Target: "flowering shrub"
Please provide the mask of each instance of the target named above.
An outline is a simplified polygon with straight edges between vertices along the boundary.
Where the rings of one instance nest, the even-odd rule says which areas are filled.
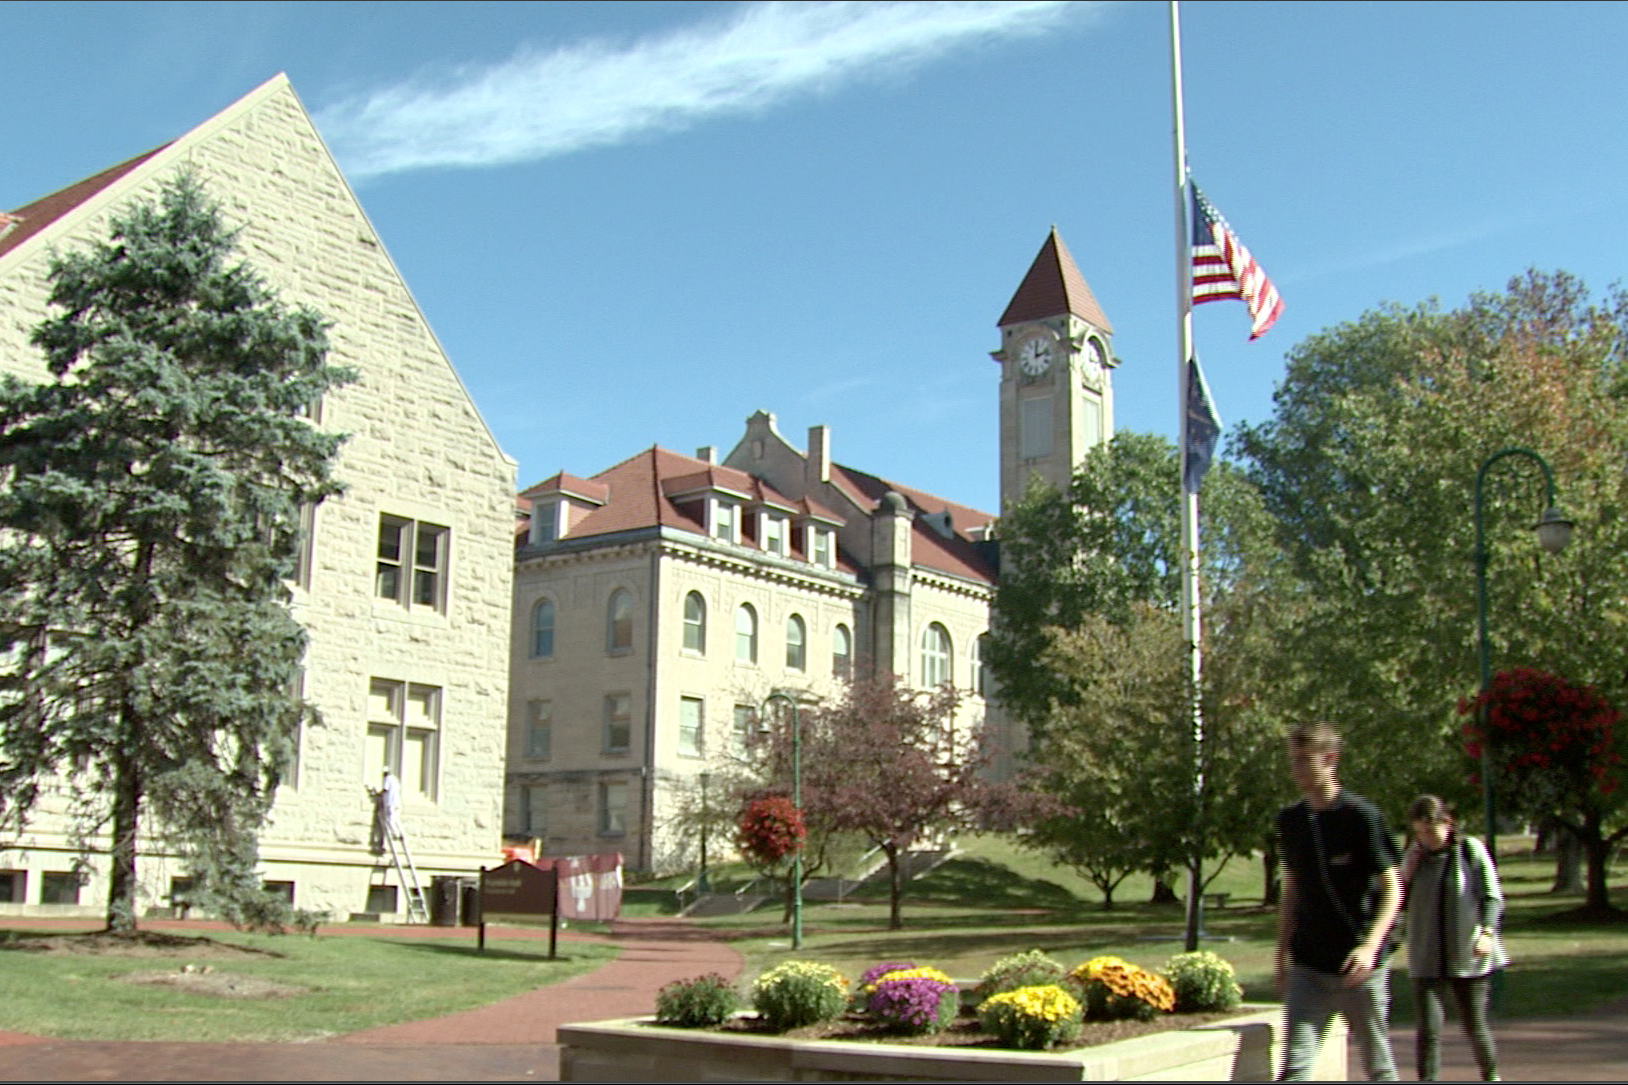
[[[753,985],[752,996],[753,1006],[772,1028],[780,1031],[838,1017],[846,1009],[848,980],[833,968],[821,963],[805,961],[787,961],[760,975]]]
[[[1099,957],[1086,962],[1070,973],[1070,977],[1083,985],[1087,1017],[1110,1020],[1128,1018],[1151,1020],[1161,1012],[1172,1012],[1175,1007],[1175,994],[1170,984],[1163,977],[1117,958]]]
[[[960,1008],[960,989],[948,976],[936,969],[922,968],[884,974],[876,980],[867,997],[866,1011],[879,1022],[896,1031],[918,1035],[941,1031],[954,1023]]]
[[[788,799],[781,797],[753,799],[742,810],[737,823],[737,843],[741,851],[752,860],[762,865],[771,865],[801,850],[806,839],[807,829],[801,810]]]
[[[740,1007],[740,998],[731,984],[716,972],[690,979],[674,981],[661,988],[656,997],[656,1017],[660,1023],[679,1027],[692,1028],[713,1027],[723,1022]]]
[[[1003,1046],[1036,1050],[1072,1040],[1079,1034],[1082,1018],[1081,1003],[1060,986],[1050,984],[1020,988],[996,994],[983,1001],[979,1008],[979,1019],[984,1030],[997,1037]]]
[[[1024,987],[1062,984],[1065,979],[1065,970],[1062,964],[1047,956],[1038,948],[999,959],[985,972],[973,990],[974,998],[981,1002],[996,994]]]
[[[1175,1009],[1179,1012],[1229,1011],[1237,1008],[1242,1003],[1242,990],[1236,981],[1233,966],[1222,957],[1207,951],[1180,953],[1170,958],[1162,972],[1175,993]]]

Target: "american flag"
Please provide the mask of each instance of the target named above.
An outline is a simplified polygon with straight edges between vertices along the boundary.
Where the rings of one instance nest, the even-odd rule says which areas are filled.
[[[1195,185],[1190,183],[1192,206],[1192,238],[1193,304],[1233,299],[1245,301],[1252,318],[1251,340],[1258,338],[1273,326],[1283,309],[1283,302],[1266,274],[1222,217]]]

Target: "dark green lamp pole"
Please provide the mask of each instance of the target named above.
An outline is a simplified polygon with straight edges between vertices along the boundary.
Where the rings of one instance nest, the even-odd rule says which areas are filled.
[[[792,748],[793,804],[801,814],[801,773],[800,754],[801,740],[800,707],[796,698],[787,692],[777,690],[768,695],[763,702],[762,714],[766,717],[768,705],[778,700],[789,706],[791,713]],[[803,930],[802,916],[803,906],[802,879],[803,869],[802,850],[800,846],[794,857],[793,874],[792,949],[801,949]]]
[[[1490,687],[1492,675],[1488,622],[1487,570],[1491,558],[1485,542],[1484,521],[1484,484],[1487,473],[1494,464],[1508,457],[1525,457],[1538,465],[1544,475],[1547,501],[1542,516],[1534,526],[1541,546],[1550,554],[1559,554],[1569,543],[1574,525],[1557,506],[1553,472],[1545,460],[1535,452],[1520,448],[1506,448],[1495,453],[1483,462],[1476,477],[1474,503],[1475,549],[1480,680],[1482,694]],[[1485,704],[1478,710],[1481,733],[1481,765],[1486,841],[1489,853],[1496,863],[1496,810],[1493,783],[1492,735],[1487,725]]]

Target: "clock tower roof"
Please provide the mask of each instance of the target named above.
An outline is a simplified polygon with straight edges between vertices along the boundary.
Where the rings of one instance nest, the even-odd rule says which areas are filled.
[[[1112,327],[1054,226],[1017,290],[997,323],[1002,326],[1044,319],[1068,313],[1077,316],[1105,332],[1112,333]]]

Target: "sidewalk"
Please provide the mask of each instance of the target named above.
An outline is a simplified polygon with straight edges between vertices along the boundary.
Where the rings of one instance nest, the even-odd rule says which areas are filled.
[[[624,947],[620,955],[604,967],[560,983],[454,1015],[367,1030],[315,1043],[214,1043],[63,1041],[0,1031],[0,1081],[375,1081],[402,1080],[549,1081],[558,1078],[558,1050],[552,1039],[559,1024],[650,1013],[656,991],[670,981],[713,971],[734,978],[743,966],[738,952],[679,920],[617,922],[609,939],[564,933],[562,939],[612,941]],[[423,931],[426,936],[447,936],[448,928],[402,928],[391,932]]]
[[[670,981],[712,971],[735,977],[743,964],[737,952],[682,921],[644,920],[617,922],[609,939],[624,947],[618,959],[591,973],[460,1014],[363,1031],[316,1043],[210,1043],[59,1041],[0,1031],[0,1081],[371,1081],[401,1080],[546,1081],[558,1079],[558,1050],[552,1039],[559,1024],[649,1013],[657,990]],[[1558,1081],[1628,1081],[1628,1001],[1568,1020],[1495,1021],[1503,1077],[1508,1080]],[[1466,1042],[1449,1021],[1443,1043],[1443,1080],[1477,1080]],[[1413,1079],[1412,1030],[1393,1032],[1396,1061],[1404,1079]],[[395,928],[443,936],[447,928]],[[1362,1076],[1355,1050],[1350,1061],[1355,1079]]]

